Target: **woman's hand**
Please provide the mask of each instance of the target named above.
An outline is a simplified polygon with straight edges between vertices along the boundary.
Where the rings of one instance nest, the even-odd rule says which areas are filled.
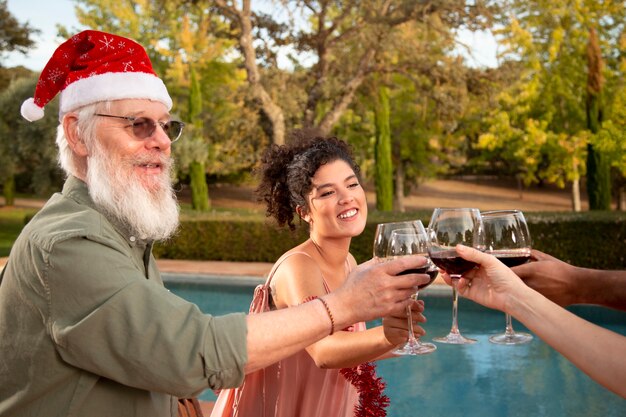
[[[404,314],[388,316],[382,319],[384,333],[385,337],[391,345],[396,346],[404,344],[408,338],[408,318],[407,320],[406,309]],[[426,318],[422,313],[424,310],[424,303],[420,299],[419,301],[415,301],[411,304],[413,324],[413,330],[416,337],[419,337],[425,334],[424,329],[417,324],[426,322]]]
[[[579,278],[583,269],[575,267],[549,255],[537,250],[532,250],[531,255],[531,262],[513,268],[512,270],[530,287],[539,292],[554,302],[562,306],[567,306],[579,302],[578,298],[582,294]]]
[[[510,297],[514,297],[521,292],[528,290],[521,279],[499,260],[493,256],[463,245],[457,245],[456,250],[460,256],[476,263],[478,267],[466,273],[459,281],[458,286],[458,290],[461,295],[487,307],[505,311],[507,311],[507,305]],[[450,278],[446,273],[442,274],[445,281],[450,285]]]

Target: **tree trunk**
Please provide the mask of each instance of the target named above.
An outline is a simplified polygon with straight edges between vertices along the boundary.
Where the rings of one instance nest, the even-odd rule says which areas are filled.
[[[581,210],[580,189],[580,179],[576,179],[572,181],[572,189],[571,187],[572,195],[571,193],[572,199],[572,210],[575,212],[580,212]]]
[[[205,173],[205,163],[195,161],[190,164],[190,184],[192,196],[192,209],[199,211],[207,211],[210,207],[210,203],[208,195],[208,190]]]
[[[5,180],[3,187],[3,194],[5,201],[5,206],[14,206],[15,202],[15,179],[14,175],[9,175]]]
[[[402,19],[387,21],[385,30],[381,24],[389,14],[394,2],[390,0],[385,0],[381,2],[368,2],[368,10],[376,15],[379,23],[367,22],[367,19],[359,23],[350,20],[349,15],[344,13],[338,16],[332,12],[333,2],[316,2],[322,5],[319,12],[317,24],[318,30],[311,35],[316,39],[318,60],[315,70],[315,80],[309,91],[303,121],[305,128],[313,125],[321,107],[329,110],[321,114],[317,128],[325,135],[329,134],[354,99],[357,91],[366,79],[374,70],[377,52],[381,47],[384,37],[396,26],[412,18],[409,13]],[[342,38],[352,31],[370,31],[377,26],[374,36],[361,45],[359,49],[355,50],[354,59],[359,61],[355,69],[342,84],[342,88],[335,92],[329,98],[325,92],[328,79],[333,77],[330,73],[331,67],[329,61],[332,57],[332,50],[341,49]],[[332,99],[330,105],[320,106],[320,101]],[[350,7],[350,2],[345,2],[339,9],[345,6]],[[346,26],[346,30],[337,30]]]
[[[518,192],[518,196],[520,200],[523,200],[524,195],[523,194],[523,185],[522,178],[521,174],[517,174],[516,177],[517,188]]]
[[[621,186],[617,191],[617,210],[622,211],[626,211],[626,187]]]
[[[391,211],[393,208],[393,170],[391,152],[391,142],[389,112],[390,112],[388,91],[387,87],[380,87],[378,97],[376,101],[375,108],[376,137],[375,156],[375,175],[376,197],[376,208],[381,211]]]
[[[394,203],[394,211],[405,212],[404,201],[404,172],[403,165],[401,162],[396,164],[394,189],[395,191],[394,196],[395,194]]]
[[[358,69],[352,78],[347,84],[343,90],[341,96],[334,102],[332,107],[322,118],[318,127],[323,134],[328,134],[332,128],[337,122],[352,102],[358,88],[361,86],[365,79],[376,53],[374,49],[372,48],[363,55],[359,61]]]
[[[581,205],[580,192],[580,183],[579,164],[575,159],[572,164],[575,177],[572,181],[572,185],[571,189],[572,193],[571,195],[572,199],[572,210],[575,212],[580,212],[582,209]]]
[[[275,104],[270,96],[261,83],[261,76],[256,61],[256,51],[253,44],[252,24],[251,19],[250,0],[243,1],[241,10],[236,10],[234,7],[230,8],[231,13],[235,14],[240,24],[241,30],[241,34],[239,40],[239,44],[244,57],[244,63],[253,98],[260,103],[261,109],[268,119],[272,127],[272,143],[279,145],[283,145],[285,141],[285,124],[284,115],[281,107]],[[218,1],[218,5],[222,3]]]
[[[256,61],[256,51],[253,42],[251,11],[251,0],[243,0],[239,3],[222,0],[215,0],[215,3],[222,13],[230,19],[232,24],[238,25],[241,31],[239,38],[239,47],[244,58],[244,64],[250,89],[253,99],[259,103],[261,110],[269,120],[272,129],[271,136],[273,143],[279,145],[284,144],[285,138],[285,124],[284,115],[281,107],[274,103],[271,97],[261,83],[261,76]],[[241,8],[236,8],[238,3]]]

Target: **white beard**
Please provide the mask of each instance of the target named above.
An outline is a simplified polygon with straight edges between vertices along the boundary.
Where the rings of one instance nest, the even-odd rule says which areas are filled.
[[[134,174],[133,169],[134,165],[156,160],[148,156],[143,160],[139,157],[123,159],[116,161],[109,157],[96,139],[92,155],[88,159],[88,165],[86,178],[90,196],[99,209],[103,210],[106,215],[114,217],[130,228],[131,232],[141,239],[156,240],[162,240],[171,237],[179,225],[179,209],[173,189],[170,177],[172,166],[172,159],[163,155],[159,155],[160,162],[163,169],[162,174],[155,178],[148,190]]]

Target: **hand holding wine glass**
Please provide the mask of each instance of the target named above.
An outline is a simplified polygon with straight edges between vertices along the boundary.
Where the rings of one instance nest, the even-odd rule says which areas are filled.
[[[531,242],[529,230],[523,213],[518,210],[499,210],[493,211],[481,212],[485,233],[485,252],[494,256],[507,266],[512,267],[524,264],[530,260],[531,254]],[[513,328],[511,314],[505,313],[506,325],[504,333],[489,336],[489,341],[496,344],[515,345],[529,342],[534,338],[529,333],[515,332]]]
[[[436,342],[454,344],[468,344],[475,343],[476,339],[466,338],[460,333],[458,325],[458,282],[462,275],[474,268],[476,264],[460,257],[455,248],[457,244],[461,244],[483,250],[484,241],[482,221],[479,210],[474,208],[436,208],[433,213],[429,225],[429,245],[428,250],[430,258],[435,265],[446,272],[451,277],[453,292],[453,308],[451,329],[448,335],[432,339]]]
[[[420,255],[426,257],[428,257],[428,237],[421,222],[418,222],[418,232],[414,228],[404,229],[397,229],[392,232],[388,247],[387,254],[387,259],[396,259],[400,257]],[[436,350],[436,345],[429,343],[423,343],[414,335],[413,322],[411,308],[407,306],[408,334],[408,342],[402,347],[393,351],[394,354],[403,355],[418,355],[427,354]],[[407,270],[400,274],[412,273],[429,274],[430,280],[426,283],[419,286],[415,293],[414,298],[417,302],[419,290],[428,286],[434,281],[438,273],[437,269],[432,264],[428,258],[428,262],[421,268]]]

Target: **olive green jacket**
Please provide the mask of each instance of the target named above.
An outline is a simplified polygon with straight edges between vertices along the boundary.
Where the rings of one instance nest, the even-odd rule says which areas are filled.
[[[86,184],[74,177],[69,177],[61,193],[56,193],[26,226],[14,245],[0,281],[0,416],[160,417],[177,415],[177,397],[193,396],[208,388],[217,389],[240,385],[244,375],[243,367],[247,359],[245,314],[235,314],[219,317],[206,316],[194,305],[171,293],[164,287],[151,250],[152,244],[129,234],[122,226],[98,212],[89,196]]]

